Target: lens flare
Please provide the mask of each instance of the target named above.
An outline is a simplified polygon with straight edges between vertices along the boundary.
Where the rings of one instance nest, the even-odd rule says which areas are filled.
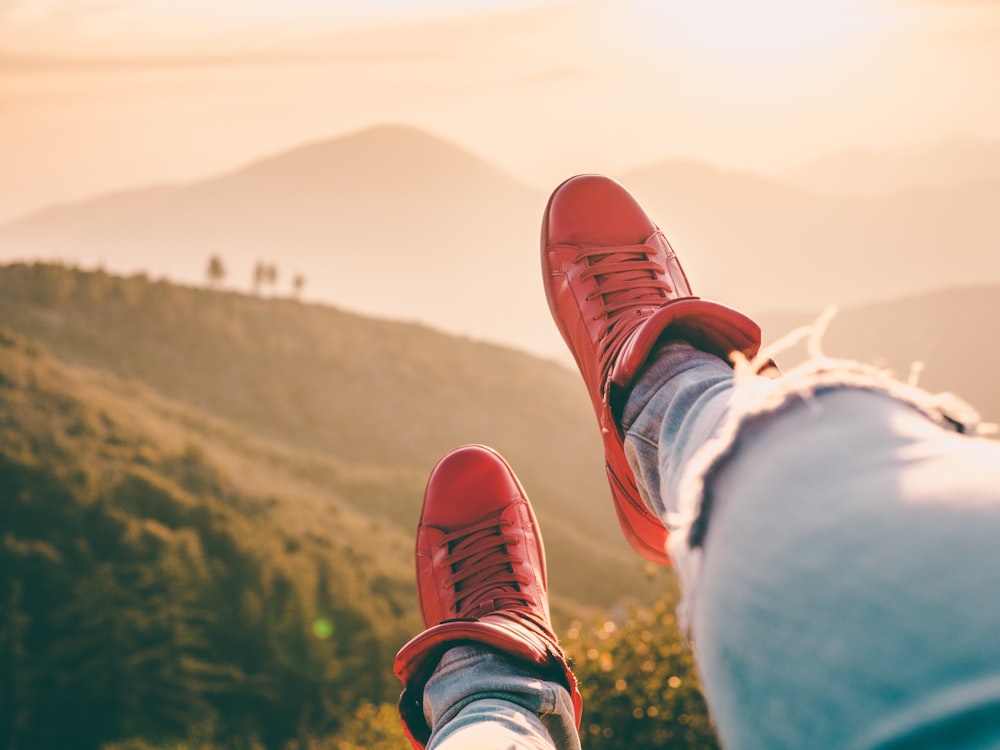
[[[335,630],[334,624],[329,618],[319,618],[314,621],[312,628],[313,635],[320,640],[327,640],[332,636]]]

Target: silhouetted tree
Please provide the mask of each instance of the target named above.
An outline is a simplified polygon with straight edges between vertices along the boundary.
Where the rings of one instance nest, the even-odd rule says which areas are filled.
[[[254,294],[260,294],[262,284],[266,281],[266,265],[260,261],[257,261],[254,266],[253,271],[252,282]]]
[[[306,281],[305,277],[300,273],[296,273],[292,279],[293,295],[296,298],[300,297],[303,288],[304,288]]]
[[[207,276],[208,285],[213,288],[221,284],[226,276],[226,270],[221,258],[217,255],[212,255],[209,259],[206,272]]]
[[[268,264],[266,267],[266,274],[265,281],[274,289],[277,283],[278,275],[278,271],[276,265],[272,264]]]
[[[273,288],[277,282],[278,274],[277,267],[273,264],[266,263],[259,261],[255,265],[253,271],[253,289],[255,294],[260,295],[264,286],[269,285]]]

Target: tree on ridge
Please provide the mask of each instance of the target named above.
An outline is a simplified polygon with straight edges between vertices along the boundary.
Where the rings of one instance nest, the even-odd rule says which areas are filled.
[[[209,259],[206,271],[208,284],[210,288],[215,288],[223,283],[226,275],[226,270],[222,260],[218,255],[213,254]]]

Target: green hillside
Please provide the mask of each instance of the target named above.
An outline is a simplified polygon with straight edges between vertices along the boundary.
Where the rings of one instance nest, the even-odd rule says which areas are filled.
[[[671,612],[677,595],[672,575],[644,566],[622,541],[609,501],[590,409],[577,373],[519,352],[438,333],[420,326],[366,318],[329,308],[38,264],[0,267],[0,748],[331,750],[406,749],[392,706],[399,688],[390,670],[393,652],[420,628],[412,576],[412,539],[427,471],[442,453],[463,442],[485,442],[511,459],[536,504],[546,539],[555,620],[587,696],[584,730],[590,750],[638,747],[716,747],[687,650],[679,640]],[[969,322],[996,317],[993,289],[984,286],[845,311],[824,340],[831,354],[884,362],[904,373],[912,357],[924,360],[927,386],[964,394],[992,420],[999,414],[989,375],[997,366],[995,350],[980,346]],[[772,335],[803,317],[777,314],[762,321]],[[802,347],[780,358],[793,365]]]
[[[364,319],[334,310],[38,265],[0,269],[0,747],[145,749],[152,747],[347,747],[345,738],[373,738],[356,746],[404,747],[391,707],[399,688],[390,668],[394,651],[420,628],[412,575],[412,537],[427,471],[441,453],[460,442],[480,440],[507,452],[539,508],[550,562],[554,614],[561,633],[572,632],[580,670],[601,685],[605,655],[588,644],[607,637],[602,609],[629,599],[674,598],[671,577],[648,571],[618,538],[585,397],[574,373],[518,353],[434,333],[419,327]],[[594,697],[591,717],[609,748],[618,711]],[[630,730],[667,736],[672,727],[653,714]],[[699,705],[694,681],[688,677],[674,716]],[[689,664],[680,650],[671,652],[670,670],[687,674]],[[615,705],[646,700],[617,691]],[[676,632],[667,632],[662,648],[676,644]]]
[[[555,592],[580,602],[610,604],[624,593],[646,592],[645,583],[626,589],[608,570],[642,566],[620,537],[603,474],[600,443],[581,381],[567,369],[509,349],[448,336],[420,326],[366,318],[331,308],[172,285],[136,277],[127,279],[45,265],[0,267],[0,323],[39,344],[61,361],[96,369],[130,383],[141,383],[165,398],[221,420],[282,448],[305,465],[289,471],[322,487],[340,481],[325,468],[335,461],[342,475],[393,477],[393,494],[345,487],[344,501],[411,536],[428,470],[443,453],[462,443],[481,442],[502,451],[524,482],[545,526]]]
[[[257,738],[271,746],[296,733],[301,721],[326,730],[363,699],[388,700],[397,688],[388,669],[394,649],[419,623],[412,608],[407,537],[352,508],[339,497],[346,486],[371,494],[393,493],[396,479],[345,473],[341,483],[324,492],[293,478],[294,457],[219,422],[173,405],[145,388],[99,373],[59,364],[16,335],[0,333],[0,479],[2,491],[2,633],[4,686],[0,700],[0,747],[94,747],[102,740],[141,731],[147,737],[184,737],[200,731]],[[331,476],[341,467],[317,464]]]

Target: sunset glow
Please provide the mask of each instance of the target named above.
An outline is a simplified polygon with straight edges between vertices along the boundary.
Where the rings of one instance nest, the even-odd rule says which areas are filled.
[[[658,38],[664,43],[698,57],[711,60],[720,65],[751,65],[794,64],[805,59],[848,53],[852,44],[875,25],[880,17],[878,0],[824,0],[813,2],[794,0],[761,0],[751,3],[734,0],[706,0],[702,2],[658,2],[654,0],[632,0],[628,6],[650,38]]]
[[[155,182],[199,179],[299,144],[343,135],[379,123],[401,123],[427,129],[483,156],[525,182],[545,187],[571,171],[620,169],[668,158],[699,159],[732,168],[775,172],[843,149],[908,147],[950,137],[1000,138],[1000,3],[923,0],[762,0],[529,2],[525,0],[380,0],[370,2],[145,0],[77,4],[44,0],[12,0],[0,6],[0,220],[52,203]]]

